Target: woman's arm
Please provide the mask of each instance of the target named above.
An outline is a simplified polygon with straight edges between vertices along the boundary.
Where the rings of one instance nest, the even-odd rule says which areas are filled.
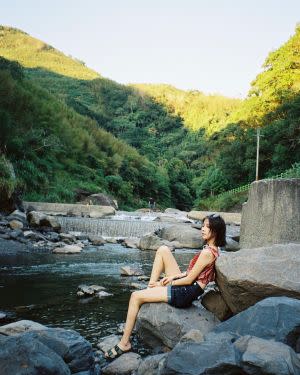
[[[182,273],[170,276],[165,277],[160,280],[159,282],[160,286],[165,286],[169,284],[175,280],[177,280],[183,278],[187,276],[187,272],[184,272]]]
[[[175,280],[171,281],[171,285],[177,285],[175,286],[186,285],[190,285],[196,280],[198,276],[205,267],[214,261],[214,257],[210,250],[206,249],[203,249],[200,254],[194,266],[191,271],[186,275],[188,276]]]

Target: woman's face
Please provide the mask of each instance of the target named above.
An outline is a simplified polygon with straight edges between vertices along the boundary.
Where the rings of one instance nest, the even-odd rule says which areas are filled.
[[[203,223],[203,225],[201,231],[202,238],[207,242],[212,239],[214,238],[214,237],[210,228],[209,224],[209,220],[207,219],[205,219]]]

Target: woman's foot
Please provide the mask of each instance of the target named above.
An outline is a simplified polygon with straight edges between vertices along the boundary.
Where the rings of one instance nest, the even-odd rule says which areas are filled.
[[[108,351],[104,353],[105,358],[109,360],[113,360],[117,358],[123,354],[130,351],[131,349],[131,345],[130,343],[124,344],[121,342],[120,342],[112,348],[108,350]]]

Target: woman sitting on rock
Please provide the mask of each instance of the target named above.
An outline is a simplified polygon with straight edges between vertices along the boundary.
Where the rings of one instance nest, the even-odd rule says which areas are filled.
[[[137,315],[142,304],[146,303],[161,302],[166,302],[175,307],[183,308],[191,305],[204,291],[206,285],[215,279],[215,261],[219,255],[220,247],[226,245],[226,226],[223,218],[216,214],[205,217],[202,228],[201,233],[203,239],[206,243],[202,250],[192,259],[186,272],[181,273],[178,265],[173,255],[167,246],[160,246],[156,252],[148,288],[143,290],[132,292],[129,304],[126,322],[123,335],[119,343],[105,353],[106,359],[114,359],[122,354],[131,350],[130,337],[135,324]],[[158,281],[162,272],[167,276]]]

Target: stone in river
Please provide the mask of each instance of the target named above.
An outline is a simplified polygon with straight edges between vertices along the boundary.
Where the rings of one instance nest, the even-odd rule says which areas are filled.
[[[101,291],[97,294],[99,298],[101,298],[111,296],[114,294],[103,291]]]
[[[145,275],[141,275],[143,276],[139,276],[138,279],[140,281],[146,281],[150,280],[150,277]]]
[[[139,276],[143,275],[143,273],[141,269],[136,268],[128,266],[125,266],[121,267],[121,275],[124,276]]]
[[[92,289],[96,292],[100,292],[99,291],[107,289],[105,287],[97,285],[91,285],[88,287]]]
[[[135,289],[137,289],[141,290],[147,288],[147,285],[143,283],[131,283],[130,286],[131,287]]]
[[[118,344],[121,338],[121,336],[115,335],[110,335],[102,338],[97,345],[98,348],[103,352],[105,352],[110,349],[117,344]]]
[[[13,229],[22,229],[23,227],[23,223],[21,221],[15,220],[11,220],[9,223],[10,228]]]
[[[4,313],[0,312],[0,321],[6,319],[7,315]]]
[[[60,248],[60,247],[53,249],[53,253],[58,254],[73,254],[80,253],[82,249],[80,246],[74,245],[67,245],[65,246]]]

